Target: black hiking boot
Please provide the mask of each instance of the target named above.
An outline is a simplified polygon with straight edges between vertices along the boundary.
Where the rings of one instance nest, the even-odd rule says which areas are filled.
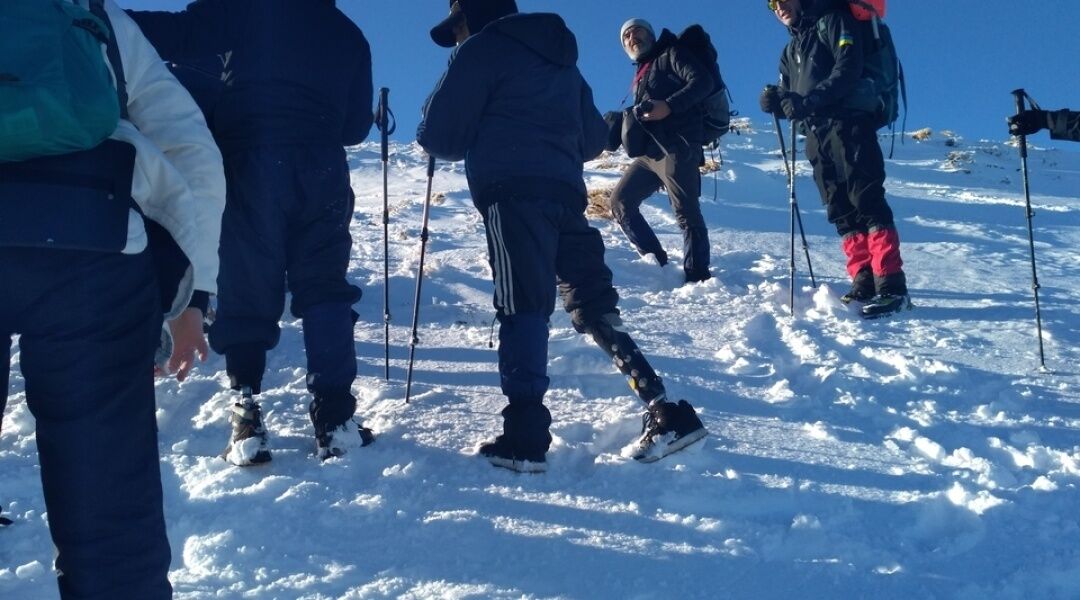
[[[522,452],[513,448],[504,435],[498,435],[494,441],[484,443],[480,447],[478,453],[489,461],[492,465],[521,473],[542,473],[547,471],[546,452]]]
[[[866,319],[875,319],[889,316],[904,310],[910,310],[913,306],[908,295],[880,294],[873,297],[870,301],[863,305],[861,310],[862,316]]]
[[[376,440],[371,429],[366,427],[354,416],[356,411],[356,399],[346,387],[345,389],[315,391],[313,399],[309,405],[309,415],[314,428],[316,441],[316,454],[320,460],[342,456],[349,450],[368,446]]]
[[[674,403],[662,400],[653,402],[643,416],[642,434],[632,457],[636,460],[647,463],[654,462],[672,453],[679,451],[704,438],[708,433],[691,405],[684,400]]]
[[[841,297],[840,301],[846,305],[852,302],[863,303],[869,302],[876,294],[876,290],[874,277],[870,269],[863,269],[856,274],[852,281],[850,290]]]
[[[653,253],[656,260],[659,266],[663,267],[667,265],[669,261],[666,251],[661,249]]]
[[[222,457],[237,466],[250,466],[270,462],[272,458],[269,448],[267,433],[262,422],[260,404],[252,399],[251,387],[243,387],[241,391],[241,399],[231,407],[230,419],[232,426],[231,439]]]
[[[334,457],[340,457],[352,449],[368,446],[375,441],[375,437],[371,429],[354,420],[350,419],[341,425],[324,430],[316,426],[316,452],[319,459],[324,460]]]
[[[684,279],[685,283],[697,283],[706,281],[712,278],[711,271],[707,268],[703,269],[697,270],[684,270]]]

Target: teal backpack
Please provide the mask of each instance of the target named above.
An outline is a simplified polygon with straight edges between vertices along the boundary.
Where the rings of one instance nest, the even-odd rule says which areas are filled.
[[[115,131],[120,117],[120,100],[105,54],[111,31],[109,24],[83,8],[64,0],[0,0],[0,162],[15,162],[37,157],[65,154],[93,148]],[[101,0],[91,0],[97,13],[104,16]]]

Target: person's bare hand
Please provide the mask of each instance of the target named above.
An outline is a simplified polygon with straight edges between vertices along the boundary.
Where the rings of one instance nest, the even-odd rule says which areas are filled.
[[[187,308],[184,312],[168,323],[174,342],[173,352],[167,364],[170,373],[175,373],[178,381],[184,381],[195,364],[196,353],[201,362],[205,362],[209,351],[208,345],[203,330],[203,314],[198,308]]]

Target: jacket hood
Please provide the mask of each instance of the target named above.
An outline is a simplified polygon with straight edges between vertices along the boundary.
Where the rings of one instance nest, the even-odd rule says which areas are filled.
[[[575,36],[566,26],[562,18],[556,14],[546,13],[515,13],[492,22],[485,30],[497,33],[512,38],[538,54],[546,60],[560,66],[575,66],[578,58],[578,50]]]

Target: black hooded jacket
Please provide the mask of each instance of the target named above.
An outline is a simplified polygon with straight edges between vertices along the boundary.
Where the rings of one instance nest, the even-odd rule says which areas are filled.
[[[668,103],[673,113],[664,120],[647,123],[648,130],[669,150],[687,146],[700,146],[704,138],[704,111],[701,103],[713,92],[715,83],[707,67],[689,50],[679,45],[677,37],[665,28],[651,50],[638,60],[637,67],[648,64],[647,69],[633,90],[635,105],[647,100],[662,100]]]
[[[780,61],[780,87],[782,91],[791,91],[808,98],[815,107],[812,116],[825,118],[842,116],[861,108],[873,111],[875,98],[869,97],[870,105],[862,107],[852,101],[864,102],[863,98],[855,98],[855,92],[864,71],[864,51],[869,40],[865,40],[865,28],[860,26],[847,8],[847,3],[830,0],[804,0],[803,13],[799,21],[789,28],[792,39],[783,51]]]
[[[606,141],[607,127],[594,104],[592,92],[576,66],[578,54],[576,39],[558,15],[542,13],[531,14],[515,13],[494,21],[460,45],[452,54],[450,65],[424,106],[424,116],[417,132],[418,143],[434,156],[449,161],[465,160],[467,176],[475,200],[490,185],[513,178],[543,178],[561,181],[584,193],[583,163],[601,153]]]

